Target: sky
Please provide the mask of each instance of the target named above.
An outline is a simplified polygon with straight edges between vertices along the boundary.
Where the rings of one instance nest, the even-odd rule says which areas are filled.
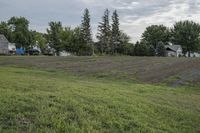
[[[105,9],[108,8],[111,12],[116,9],[120,17],[120,29],[127,33],[131,37],[131,41],[135,42],[139,40],[146,27],[152,25],[157,25],[162,24],[171,28],[175,22],[182,20],[192,20],[196,22],[200,23],[200,0],[0,0],[0,21],[7,21],[10,17],[15,16],[22,16],[27,18],[30,22],[30,29],[45,33],[47,28],[50,21],[61,21],[64,26],[68,26],[75,27],[80,25],[81,21],[81,17],[85,8],[90,9],[92,32],[95,40],[95,35],[97,32],[97,28],[98,24],[101,20]]]

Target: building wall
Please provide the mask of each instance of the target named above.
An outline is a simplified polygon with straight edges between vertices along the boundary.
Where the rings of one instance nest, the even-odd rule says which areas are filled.
[[[177,57],[177,53],[173,51],[168,51],[166,52],[168,57]]]
[[[9,54],[8,43],[9,42],[1,41],[0,42],[0,54]]]

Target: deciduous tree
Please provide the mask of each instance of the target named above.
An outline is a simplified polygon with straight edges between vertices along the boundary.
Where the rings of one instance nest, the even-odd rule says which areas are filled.
[[[161,41],[165,44],[168,44],[170,37],[170,33],[168,28],[163,25],[153,25],[148,27],[147,27],[143,34],[142,35],[142,42],[144,42],[148,45],[150,45],[154,46],[155,50],[157,48],[157,44]]]
[[[52,47],[56,50],[57,54],[59,54],[59,53],[62,49],[62,41],[60,37],[61,33],[63,29],[61,22],[50,22],[49,25],[49,29],[47,29],[48,42],[51,46]]]
[[[30,46],[33,40],[32,36],[29,30],[29,22],[26,18],[22,17],[12,17],[9,21],[8,19],[8,24],[11,28],[12,32],[13,43],[14,41],[17,45],[17,47],[25,47],[25,48],[29,47],[29,44]]]
[[[188,55],[190,58],[190,53],[198,51],[198,50],[200,43],[200,26],[199,24],[192,21],[180,21],[175,24],[171,31],[172,37],[171,41],[172,41],[173,44],[181,45],[183,49],[184,53],[187,53],[188,51],[189,55]]]

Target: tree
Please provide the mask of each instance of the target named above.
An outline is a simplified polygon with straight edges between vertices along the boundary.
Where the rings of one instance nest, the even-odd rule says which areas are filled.
[[[112,54],[117,53],[121,52],[120,51],[120,43],[121,45],[120,41],[120,37],[119,22],[119,17],[117,13],[117,11],[116,9],[113,13],[112,20],[113,21],[112,26],[112,37],[111,48],[111,52]]]
[[[92,54],[94,54],[94,47],[92,39],[92,36],[90,22],[90,17],[89,10],[87,9],[85,9],[82,22],[81,27],[81,35],[83,40],[82,44],[85,46],[83,46],[85,50],[89,50],[87,55],[91,55],[91,51],[92,49]]]
[[[22,17],[13,17],[9,20],[8,21],[8,25],[11,27],[12,33],[13,42],[15,42],[17,46],[18,47],[22,47],[26,48],[30,46],[33,41],[32,35],[29,30],[29,22],[26,18]]]
[[[102,22],[100,22],[98,28],[97,39],[99,40],[100,50],[101,54],[107,53],[108,54],[110,53],[111,49],[110,45],[111,43],[111,33],[109,21],[109,11],[107,8],[104,13],[104,16],[102,18]]]
[[[150,45],[149,47],[148,45],[148,56],[155,56],[156,54],[156,50],[155,52],[154,46]]]
[[[134,44],[130,43],[127,43],[123,45],[123,50],[121,54],[126,55],[134,56]]]
[[[7,23],[5,22],[1,22],[0,25],[0,34],[3,34],[8,40],[8,41],[12,42],[12,38],[11,29]]]
[[[163,25],[153,25],[148,27],[147,27],[145,31],[142,35],[142,42],[144,42],[148,45],[150,45],[154,46],[155,50],[157,48],[157,44],[161,41],[165,44],[168,44],[170,36],[170,32],[168,28]]]
[[[46,46],[47,42],[46,37],[45,39],[45,34],[34,31],[33,30],[34,43],[36,43],[37,42],[42,52],[43,52]]]
[[[49,25],[49,29],[47,29],[47,34],[48,42],[52,48],[53,47],[55,49],[57,54],[59,54],[59,53],[63,48],[61,44],[62,44],[62,41],[60,37],[62,30],[63,30],[61,22],[50,22]]]
[[[199,24],[192,21],[181,21],[176,23],[171,31],[172,37],[171,42],[172,40],[172,43],[177,45],[181,45],[183,49],[183,52],[186,53],[188,52],[189,54],[188,56],[190,57],[190,53],[198,51],[198,48],[200,44],[200,26]]]
[[[72,34],[74,34],[72,29],[69,27],[64,27],[63,30],[60,31],[60,38],[61,42],[60,47],[64,50],[65,50],[69,52],[74,52],[73,49],[73,39],[74,35]]]
[[[134,48],[134,52],[136,56],[147,56],[148,54],[148,48],[146,44],[142,42],[141,43],[137,42],[136,43]]]
[[[166,55],[166,51],[165,46],[163,42],[159,42],[157,46],[156,52],[157,50],[157,56],[165,56]]]
[[[132,46],[133,46],[130,42],[129,44],[130,38],[127,34],[122,31],[120,31],[119,34],[119,44],[121,44],[116,47],[115,48],[117,52],[117,53],[122,54],[126,54],[131,52],[132,54],[131,50],[133,49]]]
[[[73,46],[73,52],[77,55],[82,55],[83,53],[82,46],[83,48],[82,41],[81,31],[80,27],[76,27],[73,31],[73,42],[72,40]]]

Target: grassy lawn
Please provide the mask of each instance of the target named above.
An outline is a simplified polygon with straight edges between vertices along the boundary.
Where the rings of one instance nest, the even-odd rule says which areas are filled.
[[[179,87],[175,88],[150,84],[139,84],[117,79],[115,80],[98,79],[85,76],[76,76],[63,71],[50,71],[42,69],[25,68],[2,66],[0,68],[0,132],[55,132],[101,132],[137,132],[152,132],[195,133],[200,132],[200,88]]]

